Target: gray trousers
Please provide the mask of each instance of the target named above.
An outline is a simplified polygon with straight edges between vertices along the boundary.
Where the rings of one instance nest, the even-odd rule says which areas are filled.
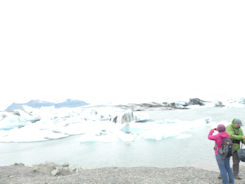
[[[239,172],[239,167],[240,159],[239,159],[237,151],[235,152],[234,152],[232,157],[233,159],[233,172],[234,176],[238,176]]]

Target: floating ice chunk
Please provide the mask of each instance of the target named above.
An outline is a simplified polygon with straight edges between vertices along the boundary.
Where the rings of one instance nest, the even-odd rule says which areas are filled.
[[[121,130],[125,133],[128,134],[130,133],[130,125],[128,123],[124,126],[123,127]]]
[[[20,117],[17,115],[15,115],[11,113],[4,113],[6,114],[2,115],[2,118],[0,122],[0,130],[11,130],[11,129],[20,127],[25,126],[26,123],[21,121],[20,122]]]

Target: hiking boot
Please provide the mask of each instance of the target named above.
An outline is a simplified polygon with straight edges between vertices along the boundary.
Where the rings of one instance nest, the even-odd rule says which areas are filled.
[[[238,176],[234,176],[235,179],[239,180],[243,179],[237,175]]]

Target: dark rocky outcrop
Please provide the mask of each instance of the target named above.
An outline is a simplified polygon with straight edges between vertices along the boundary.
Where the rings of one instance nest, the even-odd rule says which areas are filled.
[[[206,104],[203,104],[207,101],[204,101],[198,98],[191,98],[189,101],[188,105],[198,105],[202,106]]]
[[[215,103],[215,107],[224,107],[225,105],[220,101],[219,101]]]
[[[118,105],[118,107],[125,109],[131,109],[134,111],[142,111],[148,109],[158,109],[167,110],[184,109],[188,109],[188,106],[193,105],[195,105],[204,106],[207,101],[202,100],[198,98],[190,98],[188,102],[183,101],[169,102],[164,102],[160,103],[154,102],[147,103],[133,104],[122,105]]]

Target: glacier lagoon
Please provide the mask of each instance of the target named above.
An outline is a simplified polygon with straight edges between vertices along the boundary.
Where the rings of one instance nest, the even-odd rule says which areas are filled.
[[[213,148],[214,142],[207,139],[208,134],[210,129],[221,123],[228,125],[234,117],[245,121],[245,105],[234,106],[232,105],[224,107],[214,107],[210,106],[198,107],[194,106],[189,109],[164,110],[158,109],[151,109],[140,111],[132,111],[118,107],[111,106],[87,107],[72,109],[56,109],[52,108],[34,109],[27,109],[14,114],[3,112],[5,118],[0,121],[1,125],[0,138],[0,165],[10,165],[16,163],[23,163],[27,165],[31,165],[49,162],[54,162],[59,164],[68,163],[73,167],[93,168],[96,167],[135,167],[139,166],[164,167],[194,166],[213,170],[217,170],[217,165],[214,156]],[[33,124],[32,119],[41,119]]]

